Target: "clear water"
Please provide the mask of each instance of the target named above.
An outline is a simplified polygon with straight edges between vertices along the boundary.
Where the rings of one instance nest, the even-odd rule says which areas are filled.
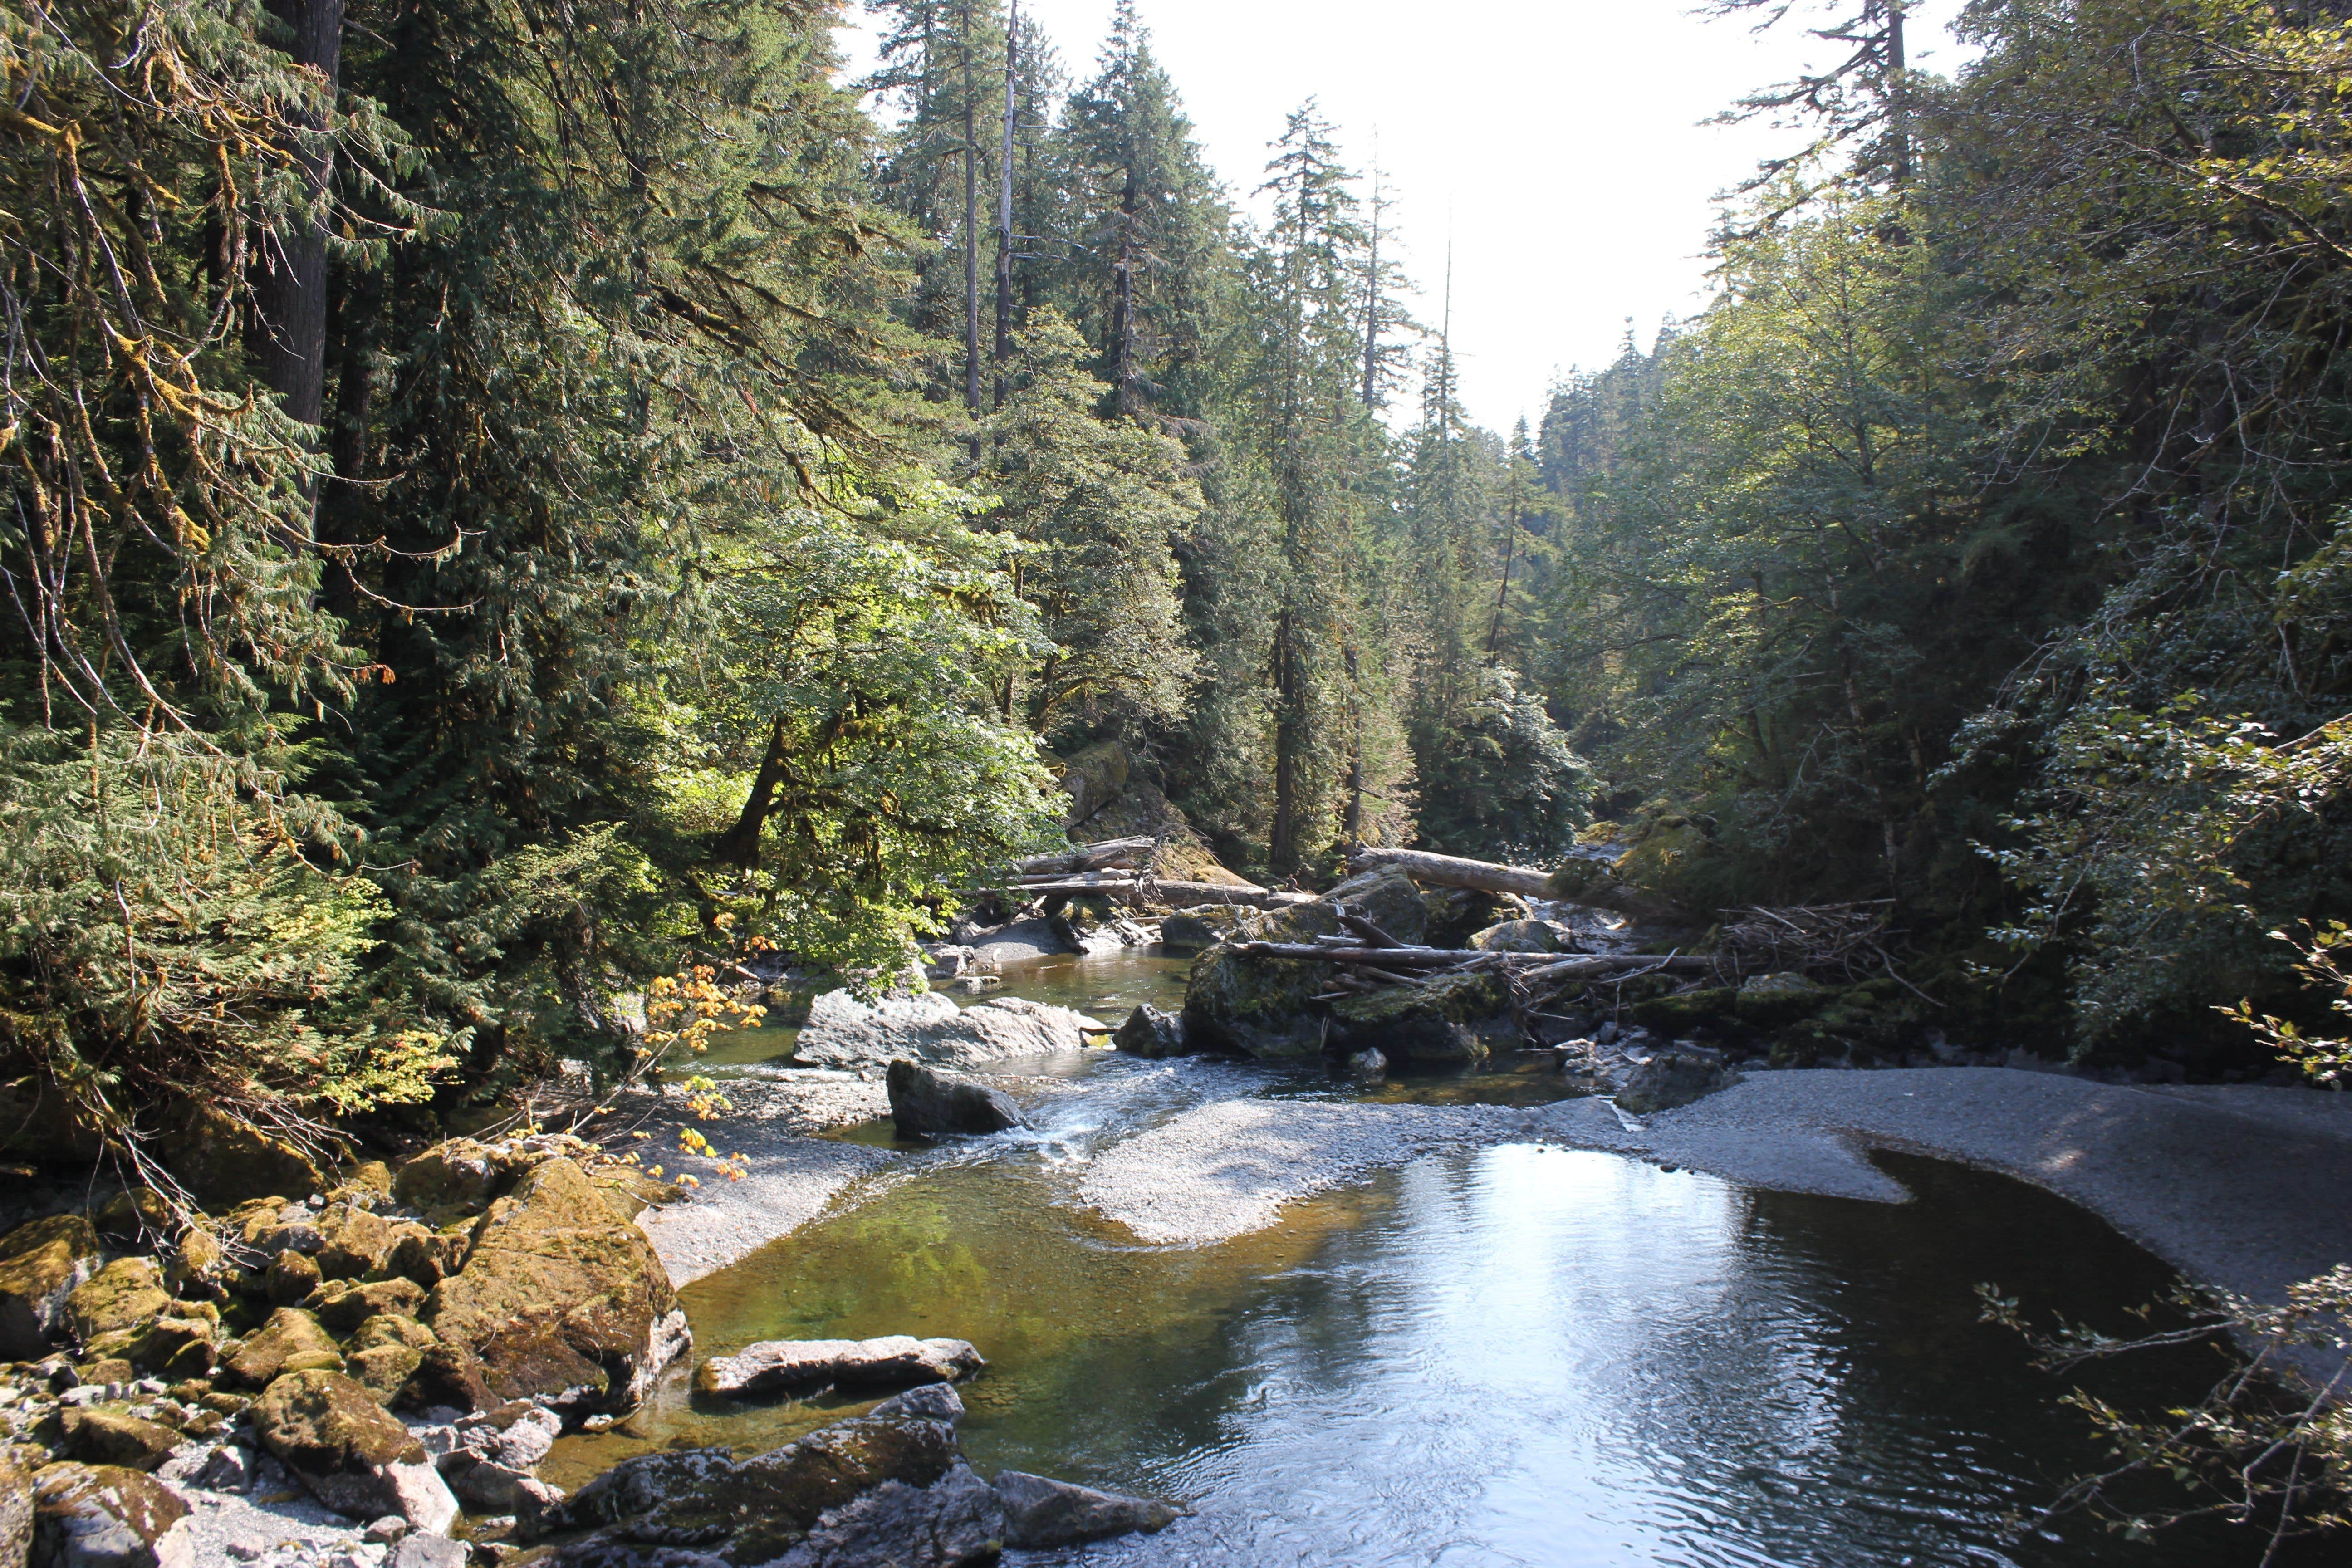
[[[1928,1161],[1888,1159],[1918,1200],[1901,1206],[1760,1193],[1602,1154],[1519,1145],[1433,1161],[1292,1206],[1279,1226],[1211,1247],[1146,1247],[1076,1205],[1075,1191],[1091,1152],[1194,1104],[1228,1096],[1355,1094],[1320,1073],[1093,1056],[1012,1065],[1034,1130],[908,1152],[815,1224],[682,1292],[702,1357],[769,1338],[915,1333],[971,1339],[992,1364],[967,1387],[966,1452],[983,1474],[1013,1468],[1189,1500],[1199,1511],[1165,1532],[1024,1561],[1147,1565],[1794,1564],[2252,1564],[2260,1543],[2220,1528],[2135,1546],[2079,1521],[2015,1542],[2003,1525],[2101,1457],[2081,1418],[2053,1404],[2066,1385],[2032,1368],[2015,1338],[1977,1321],[1973,1286],[1992,1279],[2040,1310],[2114,1328],[2171,1278],[2163,1266],[2090,1216],[2033,1188]],[[566,1438],[547,1473],[564,1485],[648,1447],[719,1444],[756,1452],[864,1405],[833,1402],[740,1405],[691,1395],[681,1368],[644,1412],[608,1435]],[[2100,1394],[2155,1405],[2193,1398],[2213,1373],[2210,1352],[2077,1374]],[[1147,1000],[1169,971],[1134,958],[1055,977],[1047,1000]],[[1521,1098],[1548,1090],[1509,1066],[1479,1078],[1383,1085],[1384,1096]]]

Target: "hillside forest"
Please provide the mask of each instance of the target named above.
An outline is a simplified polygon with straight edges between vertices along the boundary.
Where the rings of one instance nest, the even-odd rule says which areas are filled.
[[[1833,63],[1728,108],[1803,127],[1727,207],[1707,310],[1558,384],[1535,419],[1497,432],[1465,415],[1439,298],[1406,273],[1382,185],[1309,101],[1272,127],[1263,168],[1211,170],[1133,4],[1095,48],[1065,54],[996,0],[875,0],[879,72],[845,74],[824,0],[20,0],[0,10],[0,1047],[11,1149],[76,1125],[144,1148],[187,1103],[298,1138],[375,1119],[417,1127],[576,1060],[617,1076],[646,1049],[619,997],[756,951],[856,981],[890,973],[1012,859],[1067,840],[1072,777],[1110,765],[1162,797],[1198,856],[1264,883],[1326,887],[1360,843],[1554,868],[1580,855],[1688,910],[1884,901],[1922,1029],[2046,1057],[2261,1078],[2327,1026],[2330,992],[2307,982],[2352,910],[2345,780],[2352,763],[2351,34],[2335,8],[2287,0],[1975,0],[1957,75],[1906,69],[1900,6],[1862,0],[1817,18]],[[1760,0],[1717,0],[1722,27],[1772,24]]]

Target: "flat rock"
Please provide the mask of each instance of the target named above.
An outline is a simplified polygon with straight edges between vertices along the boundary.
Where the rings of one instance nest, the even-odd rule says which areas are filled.
[[[1181,1510],[1163,1501],[1123,1496],[1023,1472],[1006,1470],[997,1477],[993,1489],[1003,1511],[1005,1545],[1024,1549],[1048,1549],[1136,1532],[1155,1532],[1181,1516]]]
[[[1073,949],[1046,920],[1039,919],[1017,921],[978,937],[970,944],[982,972],[1005,965],[1022,963],[1069,952]]]
[[[573,1160],[555,1156],[535,1166],[512,1193],[491,1205],[462,1268],[433,1288],[425,1316],[439,1342],[428,1350],[417,1376],[438,1396],[477,1410],[530,1398],[578,1413],[626,1410],[641,1403],[661,1368],[690,1342],[667,1274],[643,1230],[614,1214],[600,1190]]]
[[[1017,1107],[1004,1092],[966,1077],[907,1060],[895,1060],[887,1068],[887,1083],[892,1116],[900,1134],[990,1133],[1023,1124]]]
[[[777,1341],[758,1342],[731,1356],[710,1358],[696,1370],[695,1385],[698,1393],[737,1396],[786,1392],[825,1385],[872,1386],[951,1382],[977,1372],[986,1364],[975,1347],[963,1340],[893,1335],[864,1340]]]
[[[59,1215],[30,1222],[0,1237],[0,1361],[34,1361],[47,1353],[50,1340],[64,1327],[66,1302],[98,1269],[100,1257],[100,1241],[90,1223],[80,1215]]]
[[[865,1003],[845,989],[819,995],[794,1047],[794,1060],[809,1066],[854,1066],[905,1059],[937,1065],[967,1066],[1013,1058],[1072,1052],[1083,1048],[1087,1032],[1103,1030],[1103,1025],[1072,1010],[1011,997],[997,997],[964,1009],[937,992]]]
[[[189,1508],[163,1485],[142,1470],[68,1462],[46,1466],[34,1478],[36,1518],[33,1531],[32,1561],[58,1568],[195,1568],[195,1545],[186,1524]]]

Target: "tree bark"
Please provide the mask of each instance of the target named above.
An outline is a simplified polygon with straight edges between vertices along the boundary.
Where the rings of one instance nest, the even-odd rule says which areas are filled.
[[[962,8],[963,156],[964,166],[965,398],[968,410],[976,415],[980,407],[982,376],[979,346],[981,310],[979,287],[979,174],[977,136],[977,107],[972,69],[972,16],[968,0]],[[978,438],[972,441],[972,456],[978,458]]]
[[[1012,356],[1012,293],[1014,239],[1013,222],[1015,138],[1016,76],[1018,55],[1018,0],[1012,0],[1007,24],[1004,98],[1000,155],[998,248],[996,269],[994,357],[998,366],[994,387],[993,406],[1001,411],[1008,396],[1009,363]]]
[[[1424,885],[1516,894],[1527,898],[1550,899],[1558,896],[1549,890],[1549,874],[1541,870],[1511,867],[1420,851],[1368,847],[1350,855],[1350,864],[1356,870],[1391,865]]]
[[[327,318],[327,264],[324,224],[305,220],[266,247],[255,265],[253,350],[262,382],[282,397],[287,413],[299,423],[316,426],[321,420]],[[331,103],[338,89],[344,0],[270,0],[269,11],[292,30],[289,56],[297,66],[313,68],[322,77]],[[331,158],[322,153],[297,153],[306,188],[313,198],[322,192],[331,173]]]

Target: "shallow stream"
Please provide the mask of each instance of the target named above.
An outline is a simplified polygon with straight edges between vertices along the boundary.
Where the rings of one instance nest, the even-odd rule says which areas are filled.
[[[1156,1062],[1096,1053],[1007,1066],[1031,1130],[929,1147],[894,1143],[887,1122],[845,1134],[905,1152],[814,1224],[683,1291],[700,1359],[767,1338],[948,1335],[972,1340],[992,1366],[967,1386],[966,1454],[984,1474],[1013,1468],[1189,1500],[1199,1512],[1160,1534],[1024,1561],[1144,1565],[1799,1564],[2252,1564],[2261,1543],[2218,1527],[2133,1545],[2078,1519],[2011,1542],[2003,1524],[2101,1458],[2082,1418],[2054,1403],[2067,1384],[2032,1369],[2015,1337],[1978,1322],[1974,1286],[1991,1279],[2037,1310],[2115,1329],[2172,1279],[2168,1268],[2086,1214],[2020,1183],[1924,1160],[1886,1159],[1917,1200],[1901,1206],[1764,1193],[1605,1154],[1517,1144],[1422,1163],[1288,1207],[1280,1226],[1213,1247],[1146,1247],[1077,1205],[1074,1192],[1092,1152],[1208,1100],[1360,1095],[1325,1075],[1199,1059]],[[863,1404],[740,1405],[691,1395],[681,1366],[642,1413],[606,1435],[566,1438],[545,1473],[567,1487],[629,1453],[672,1445],[768,1448]],[[1181,992],[1181,962],[1130,956],[1059,963],[1010,988],[1105,1016]],[[2101,1394],[2156,1406],[2192,1399],[2215,1371],[2210,1351],[2077,1375]],[[1477,1076],[1393,1080],[1371,1097],[1528,1101],[1559,1093],[1549,1073],[1512,1063]]]

